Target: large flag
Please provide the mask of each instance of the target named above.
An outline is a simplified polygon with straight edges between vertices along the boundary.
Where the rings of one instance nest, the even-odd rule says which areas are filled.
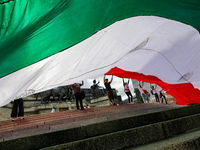
[[[66,85],[89,78],[95,77],[105,73],[115,75],[120,77],[137,79],[138,80],[157,84],[177,99],[177,104],[186,105],[200,103],[200,58],[200,0],[170,0],[166,1],[154,0],[0,0],[0,49],[1,53],[0,58],[0,106],[4,106],[14,99],[27,96],[39,92],[59,86]]]

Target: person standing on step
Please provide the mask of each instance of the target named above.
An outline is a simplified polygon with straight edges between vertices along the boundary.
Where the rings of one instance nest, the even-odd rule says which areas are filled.
[[[164,100],[166,104],[168,104],[163,90],[161,89],[160,88],[159,92],[161,100],[161,102],[162,104]]]
[[[155,83],[155,87],[151,85],[151,82],[150,85],[152,95],[156,95],[155,96],[156,103],[160,103],[159,98],[159,97],[156,90],[157,86]]]
[[[22,120],[23,118],[24,120],[24,106],[23,99],[21,98],[17,99],[14,100],[12,109],[11,116],[13,118],[12,121],[15,121],[18,115],[19,118],[20,116]]]
[[[141,86],[140,82],[139,80],[139,90],[144,103],[146,103],[146,95],[143,88],[143,81]]]
[[[128,86],[130,78],[129,80],[128,78],[128,82],[124,82],[124,79],[122,79],[123,81],[124,91],[128,97],[128,99],[129,103],[133,103],[132,95],[130,91],[129,84]]]
[[[82,84],[76,83],[75,83],[71,85],[69,85],[73,88],[76,101],[76,106],[78,111],[80,108],[79,107],[79,103],[80,101],[81,110],[84,110],[82,99],[83,99],[82,96],[81,87],[84,83],[82,80]]]
[[[110,105],[114,105],[115,104],[114,101],[114,96],[111,86],[111,84],[113,80],[113,74],[109,83],[107,78],[106,77],[105,79],[106,75],[104,75],[104,79],[103,79],[105,87],[106,87],[107,92],[109,100]]]

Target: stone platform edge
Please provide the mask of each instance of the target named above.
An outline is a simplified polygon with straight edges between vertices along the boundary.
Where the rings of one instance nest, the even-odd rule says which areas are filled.
[[[13,150],[19,148],[23,150],[30,149],[38,149],[42,148],[49,147],[61,144],[71,144],[75,143],[80,140],[86,145],[91,143],[83,142],[88,140],[88,138],[95,138],[95,142],[103,144],[98,140],[106,141],[103,139],[107,139],[107,137],[113,138],[117,139],[117,143],[122,140],[127,141],[124,139],[129,139],[129,138],[133,139],[134,135],[144,136],[145,135],[139,134],[141,129],[142,129],[141,133],[149,134],[147,135],[152,136],[158,135],[154,133],[162,132],[161,138],[168,136],[173,136],[173,134],[177,134],[180,132],[185,132],[180,128],[175,128],[176,130],[168,135],[164,132],[167,128],[170,132],[172,123],[167,121],[170,120],[179,118],[180,121],[176,121],[177,125],[173,123],[174,126],[176,126],[180,123],[184,123],[186,120],[180,118],[186,116],[187,119],[191,120],[189,125],[194,128],[200,125],[198,121],[193,123],[193,119],[196,120],[195,115],[190,119],[190,115],[191,115],[200,113],[200,105],[193,105],[191,106],[187,106],[179,108],[172,109],[159,112],[151,113],[143,115],[124,118],[110,121],[87,125],[69,129],[53,132],[42,134],[30,136],[12,140],[0,142],[0,147],[7,150],[11,149]],[[196,117],[200,120],[198,114]],[[122,138],[127,134],[126,138]],[[119,138],[115,135],[119,135],[120,140]],[[166,123],[162,123],[164,120]],[[103,135],[107,133],[109,135]],[[152,131],[149,133],[147,132]],[[133,144],[129,145],[130,146]]]

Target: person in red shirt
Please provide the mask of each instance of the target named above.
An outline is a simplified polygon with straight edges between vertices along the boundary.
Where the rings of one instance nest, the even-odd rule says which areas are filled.
[[[84,110],[82,99],[82,97],[81,88],[80,88],[84,83],[82,80],[82,84],[75,83],[71,85],[69,85],[73,88],[76,101],[76,106],[78,111],[80,109],[79,107],[79,103],[80,101],[81,110]]]

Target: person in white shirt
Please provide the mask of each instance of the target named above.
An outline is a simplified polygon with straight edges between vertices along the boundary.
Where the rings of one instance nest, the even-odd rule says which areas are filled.
[[[151,92],[154,96],[155,94],[155,97],[156,103],[160,103],[159,98],[159,97],[156,90],[157,86],[155,83],[155,87],[151,85],[151,84],[150,82],[150,87],[152,92]]]
[[[124,79],[122,79],[123,81],[124,90],[126,94],[128,97],[128,99],[129,103],[133,103],[133,100],[132,95],[130,91],[129,87],[128,83],[129,85],[129,79],[128,82],[124,82]]]
[[[146,103],[146,95],[143,88],[143,81],[141,86],[140,82],[139,80],[139,90],[144,103]]]

